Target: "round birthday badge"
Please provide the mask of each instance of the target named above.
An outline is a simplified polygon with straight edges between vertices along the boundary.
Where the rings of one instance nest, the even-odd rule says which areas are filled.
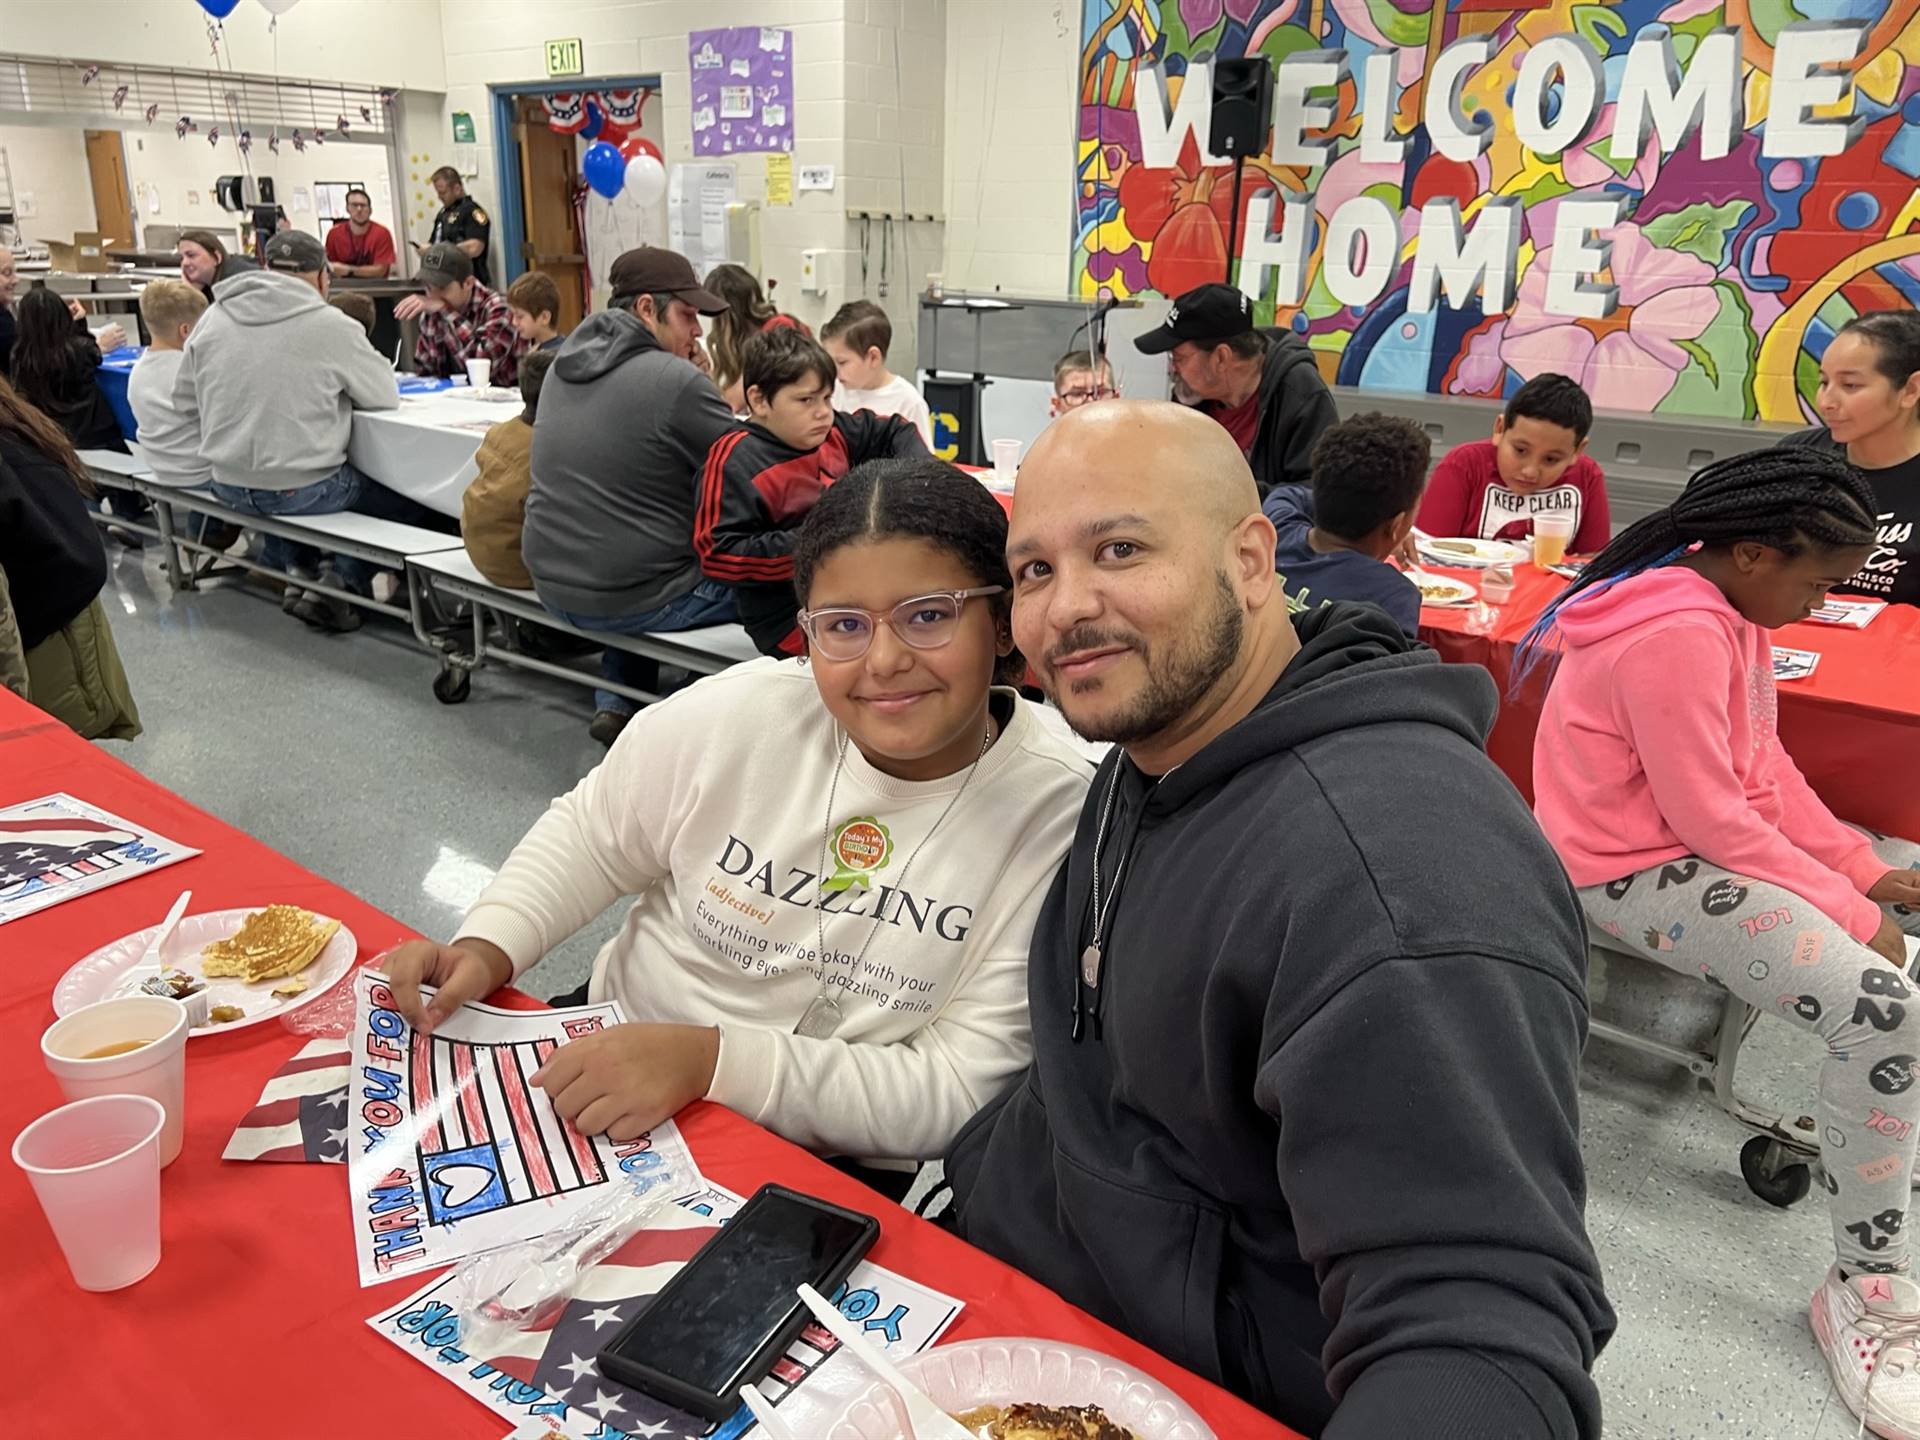
[[[823,888],[829,891],[844,891],[854,886],[870,888],[872,874],[887,867],[894,847],[888,829],[873,816],[850,818],[834,834],[829,848],[836,872]]]

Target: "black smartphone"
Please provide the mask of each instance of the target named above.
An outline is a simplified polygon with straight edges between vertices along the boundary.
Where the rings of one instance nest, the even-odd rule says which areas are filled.
[[[708,1420],[724,1420],[739,1408],[738,1389],[762,1380],[812,1317],[795,1291],[802,1282],[830,1295],[874,1243],[880,1230],[877,1219],[770,1183],[756,1192],[729,1223],[663,1288],[650,1306],[620,1329],[596,1357],[601,1373]]]

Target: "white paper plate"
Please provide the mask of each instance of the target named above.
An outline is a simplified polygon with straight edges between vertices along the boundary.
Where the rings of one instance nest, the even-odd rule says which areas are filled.
[[[1417,542],[1417,548],[1422,558],[1431,563],[1460,568],[1479,568],[1498,563],[1520,563],[1531,559],[1531,547],[1511,542],[1464,537],[1438,537],[1420,536]]]
[[[1478,592],[1473,585],[1456,578],[1423,571],[1408,572],[1408,578],[1422,589],[1422,606],[1450,607],[1471,604],[1477,597]]]
[[[1113,1422],[1132,1431],[1139,1440],[1215,1440],[1214,1432],[1173,1391],[1135,1368],[1089,1349],[1040,1339],[990,1338],[943,1345],[898,1364],[903,1373],[949,1414],[981,1406],[1026,1403],[1099,1406]],[[901,1440],[901,1432],[883,1386],[876,1384],[854,1400],[826,1435],[829,1440]]]
[[[283,1000],[269,993],[279,981],[250,984],[236,978],[205,979],[210,1005],[237,1004],[247,1012],[241,1019],[217,1025],[210,1024],[192,1029],[191,1035],[198,1036],[235,1030],[280,1017],[315,999],[350,970],[358,952],[357,940],[343,924],[318,956],[298,977],[309,984],[303,993]],[[52,1001],[58,1017],[116,994],[128,969],[138,964],[158,925],[124,936],[90,954],[71,967],[56,985]],[[162,962],[201,979],[201,948],[235,933],[250,915],[263,906],[183,916]]]

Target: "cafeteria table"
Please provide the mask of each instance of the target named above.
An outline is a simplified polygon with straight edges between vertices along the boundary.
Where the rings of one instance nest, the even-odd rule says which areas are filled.
[[[10,1161],[0,1166],[0,1292],[8,1312],[10,1434],[270,1435],[280,1440],[371,1434],[497,1440],[508,1424],[375,1334],[364,1322],[425,1283],[418,1275],[363,1289],[358,1284],[342,1166],[225,1162],[218,1158],[235,1124],[302,1039],[272,1023],[189,1041],[185,1149],[162,1178],[163,1254],[157,1271],[129,1289],[96,1295],[75,1288],[23,1175]],[[62,790],[205,852],[198,857],[0,926],[0,1087],[8,1096],[6,1140],[61,1099],[37,1052],[55,982],[72,962],[126,932],[157,922],[180,889],[192,888],[196,912],[289,901],[343,920],[367,958],[411,936],[405,926],[180,798],[0,687],[0,806]],[[1136,1365],[1172,1387],[1226,1440],[1286,1440],[1293,1432],[1079,1311],[1033,1281],[886,1201],[846,1175],[724,1108],[696,1103],[679,1120],[703,1174],[743,1194],[771,1179],[880,1216],[883,1230],[872,1259],[963,1299],[967,1307],[947,1339],[1026,1334],[1090,1347]],[[536,1003],[507,991],[499,999],[524,1006]]]
[[[1880,831],[1920,840],[1920,787],[1910,780],[1920,738],[1920,607],[1890,604],[1863,631],[1805,621],[1774,632],[1775,646],[1817,652],[1822,658],[1809,678],[1779,683],[1778,727],[1783,744],[1821,798],[1842,819]],[[1533,744],[1549,679],[1544,663],[1516,694],[1508,694],[1515,650],[1542,611],[1570,582],[1524,564],[1516,568],[1516,593],[1504,606],[1492,607],[1491,625],[1475,625],[1473,608],[1423,607],[1420,636],[1449,661],[1481,664],[1501,688],[1501,711],[1487,747],[1492,758],[1531,802]],[[1478,572],[1426,567],[1459,578],[1478,588]]]

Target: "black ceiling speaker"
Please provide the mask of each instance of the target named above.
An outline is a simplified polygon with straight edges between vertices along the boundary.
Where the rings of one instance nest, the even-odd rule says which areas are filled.
[[[1270,58],[1263,54],[1245,58],[1215,58],[1212,71],[1212,96],[1209,150],[1213,155],[1231,159],[1260,154],[1266,147],[1272,120],[1274,74]]]

